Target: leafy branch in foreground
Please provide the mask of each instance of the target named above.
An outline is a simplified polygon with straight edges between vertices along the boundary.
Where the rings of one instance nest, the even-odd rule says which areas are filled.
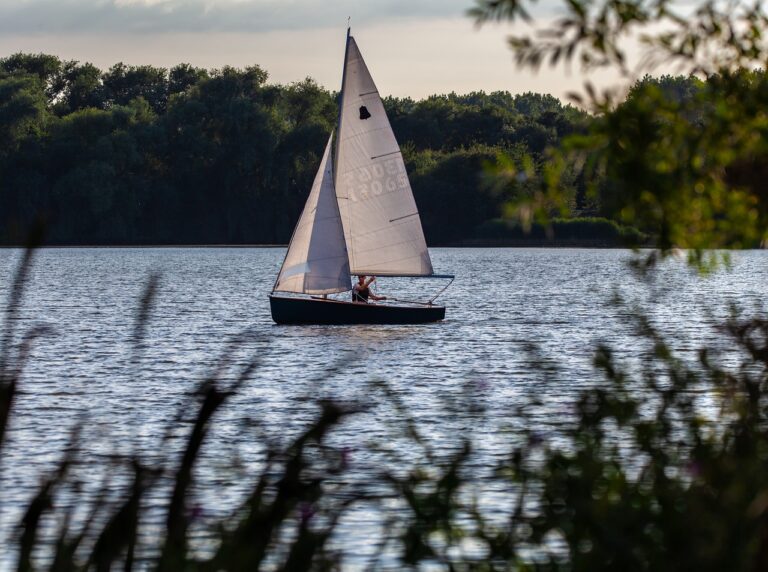
[[[582,105],[589,105],[596,116],[587,133],[567,136],[560,149],[549,151],[552,164],[584,164],[584,182],[593,198],[599,197],[605,208],[604,214],[654,236],[662,257],[677,248],[691,249],[690,262],[704,267],[717,260],[707,249],[755,247],[768,238],[768,199],[763,184],[768,156],[766,106],[768,102],[768,80],[762,67],[768,55],[768,44],[764,41],[768,20],[762,3],[708,1],[697,6],[668,0],[639,1],[603,1],[571,0],[561,3],[563,18],[541,25],[537,32],[510,40],[519,65],[530,68],[578,60],[586,71],[599,67],[612,68],[636,79],[663,64],[692,75],[687,78],[653,80],[647,76],[634,84],[626,101],[618,104],[610,92],[599,95],[587,84],[587,101],[575,96]],[[480,24],[490,20],[532,21],[526,8],[532,3],[522,0],[478,0],[472,14]],[[552,176],[539,193],[549,202],[530,201],[541,219],[548,217],[547,205],[558,201],[560,177]],[[627,67],[638,36],[646,52],[632,72]]]
[[[647,320],[637,319],[641,335],[648,341],[649,355],[641,372],[620,365],[609,347],[599,348],[595,362],[609,384],[582,393],[576,407],[576,421],[566,432],[568,445],[556,447],[544,442],[518,450],[524,459],[512,478],[539,493],[533,494],[535,508],[527,517],[530,543],[546,547],[548,535],[555,535],[565,546],[569,568],[580,570],[618,569],[629,570],[759,570],[768,565],[768,505],[765,501],[768,440],[766,398],[768,391],[768,321],[733,318],[722,328],[742,366],[726,369],[707,349],[700,349],[697,361],[689,364],[678,358]],[[525,459],[533,459],[533,469],[525,465]],[[551,562],[549,568],[562,567]]]
[[[495,21],[524,22],[531,28],[530,32],[512,35],[509,41],[519,65],[536,69],[542,65],[570,64],[575,60],[585,72],[602,67],[613,67],[627,75],[651,71],[663,65],[675,64],[692,73],[715,74],[727,68],[756,66],[764,64],[768,48],[764,41],[764,33],[768,20],[762,3],[737,0],[722,2],[711,0],[694,4],[678,0],[568,0],[560,3],[557,18],[537,21],[531,15],[536,0],[477,0],[469,13],[479,24]]]

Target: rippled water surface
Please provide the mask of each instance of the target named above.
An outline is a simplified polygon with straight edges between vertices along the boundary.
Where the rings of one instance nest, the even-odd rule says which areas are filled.
[[[543,249],[432,249],[435,272],[456,274],[456,280],[441,298],[448,308],[445,323],[413,326],[276,326],[271,321],[267,297],[285,250],[262,248],[103,249],[48,249],[38,253],[17,325],[19,331],[38,325],[50,326],[50,332],[35,346],[24,375],[0,474],[0,535],[11,534],[20,509],[38,485],[40,475],[59,460],[74,423],[85,419],[85,458],[96,461],[115,452],[145,451],[147,457],[173,455],[179,441],[162,441],[167,429],[191,405],[189,393],[228,356],[221,376],[232,379],[251,358],[259,358],[256,373],[227,406],[207,444],[199,502],[212,513],[237,501],[237,486],[228,488],[232,458],[241,459],[241,478],[246,479],[261,450],[259,438],[249,427],[250,418],[266,424],[277,440],[294,434],[317,415],[316,398],[326,397],[368,408],[341,428],[335,438],[350,449],[358,466],[376,462],[362,447],[365,440],[387,441],[392,410],[370,386],[372,380],[385,380],[420,423],[420,427],[438,449],[455,447],[458,435],[471,431],[481,442],[480,458],[490,462],[500,449],[498,427],[514,426],[513,408],[536,396],[550,421],[566,415],[577,390],[600,380],[590,365],[594,346],[601,341],[615,347],[623,360],[637,359],[641,347],[632,339],[631,305],[637,304],[667,333],[682,356],[714,338],[711,324],[733,301],[748,309],[762,308],[768,282],[768,252],[756,251],[733,254],[733,269],[700,278],[678,261],[665,265],[651,284],[637,280],[627,265],[631,253],[617,250]],[[140,353],[131,344],[138,302],[148,277],[155,272],[161,280]],[[379,279],[378,292],[403,297],[423,296],[440,288],[441,281]],[[0,300],[5,300],[20,251],[0,249]],[[488,407],[484,416],[460,415],[453,409],[468,390]],[[362,514],[354,528],[375,527]],[[631,304],[610,304],[617,293]],[[558,364],[546,375],[541,364]]]

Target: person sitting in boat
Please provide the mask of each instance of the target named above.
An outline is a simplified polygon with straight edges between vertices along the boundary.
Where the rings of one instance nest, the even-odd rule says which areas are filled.
[[[369,299],[376,301],[381,300],[387,300],[386,296],[377,296],[370,291],[370,286],[376,279],[375,275],[367,278],[365,275],[358,275],[358,283],[354,285],[352,292],[352,302],[358,302],[367,303]]]

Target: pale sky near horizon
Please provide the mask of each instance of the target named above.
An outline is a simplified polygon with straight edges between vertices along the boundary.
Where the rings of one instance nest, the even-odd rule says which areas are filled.
[[[339,89],[347,15],[352,17],[352,31],[382,94],[420,98],[437,93],[506,90],[516,94],[528,91],[548,93],[564,99],[566,92],[580,90],[584,77],[558,69],[543,68],[538,74],[516,68],[505,39],[512,29],[509,25],[490,25],[477,29],[466,13],[473,0],[355,0],[107,0],[0,0],[0,58],[16,52],[50,53],[69,60],[89,61],[104,69],[117,62],[169,67],[181,62],[208,68],[258,64],[269,72],[271,82],[286,83],[311,77],[330,90]],[[589,77],[598,86],[619,85],[622,81],[611,71]],[[555,3],[545,0],[542,14]]]

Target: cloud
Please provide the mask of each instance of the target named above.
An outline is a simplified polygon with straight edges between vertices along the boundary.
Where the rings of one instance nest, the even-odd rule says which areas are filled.
[[[112,33],[147,34],[174,32],[237,32],[242,33],[326,27],[343,27],[349,15],[354,23],[375,24],[399,19],[410,20],[462,16],[473,0],[366,0],[229,0],[0,0],[0,33],[13,35],[34,34]]]

